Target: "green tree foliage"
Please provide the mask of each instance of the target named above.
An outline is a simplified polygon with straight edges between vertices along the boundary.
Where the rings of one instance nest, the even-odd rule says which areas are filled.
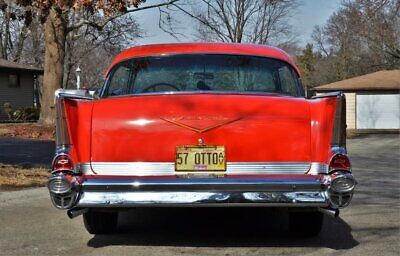
[[[315,69],[314,67],[317,59],[314,53],[312,44],[307,44],[305,48],[302,50],[302,54],[297,57],[297,64],[302,74],[302,78],[303,84],[305,88],[308,88],[313,86],[312,76]]]

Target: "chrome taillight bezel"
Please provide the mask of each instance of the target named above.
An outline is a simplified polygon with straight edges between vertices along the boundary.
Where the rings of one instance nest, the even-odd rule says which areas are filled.
[[[80,184],[76,177],[70,174],[63,172],[56,172],[51,175],[48,180],[47,187],[50,193],[51,200],[54,206],[59,209],[68,209],[72,208],[75,204],[79,196]]]
[[[353,176],[350,172],[344,171],[335,171],[328,176],[328,190],[327,190],[330,202],[332,208],[343,208],[349,205],[352,199],[355,187],[357,183]],[[335,184],[341,181],[345,181],[351,184],[343,189],[340,189],[339,185]]]

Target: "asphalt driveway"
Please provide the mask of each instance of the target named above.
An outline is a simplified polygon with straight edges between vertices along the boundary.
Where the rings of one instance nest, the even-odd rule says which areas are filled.
[[[17,165],[28,168],[35,167],[45,167],[50,168],[52,159],[54,156],[55,149],[55,145],[54,141],[47,141],[27,139],[13,138],[8,138],[0,137],[0,163]]]
[[[400,138],[396,135],[371,135],[349,140],[348,146],[354,173],[359,183],[352,204],[342,211],[339,218],[326,218],[323,229],[319,237],[312,239],[291,237],[287,235],[287,223],[283,212],[260,209],[148,209],[137,211],[130,211],[123,214],[119,224],[119,233],[112,235],[90,235],[84,229],[81,216],[69,221],[64,211],[54,209],[51,205],[47,192],[44,188],[0,193],[0,255],[7,255],[158,255],[325,255],[400,255]]]

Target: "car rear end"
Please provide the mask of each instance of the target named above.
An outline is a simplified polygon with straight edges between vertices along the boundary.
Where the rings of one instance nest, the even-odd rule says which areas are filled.
[[[196,82],[201,91],[168,92],[177,89],[172,83],[152,83],[142,90],[155,90],[124,95],[114,95],[124,90],[115,89],[108,96],[97,100],[91,98],[58,91],[56,98],[57,126],[57,150],[48,186],[53,204],[58,208],[67,210],[71,218],[84,213],[85,226],[90,233],[109,233],[115,228],[120,210],[138,207],[280,207],[289,210],[289,223],[293,232],[315,236],[321,228],[323,217],[322,212],[337,216],[340,208],[346,207],[350,203],[356,183],[352,175],[350,162],[347,156],[345,130],[345,97],[340,93],[324,95],[311,99],[275,93],[263,93],[244,91],[204,91],[206,87],[213,88],[213,82],[217,83],[216,73],[194,71],[192,77],[204,83]],[[288,66],[280,62],[272,64],[278,68]],[[167,92],[156,92],[156,88],[165,90]],[[141,85],[149,80],[143,79]],[[233,61],[238,60],[235,54]]]

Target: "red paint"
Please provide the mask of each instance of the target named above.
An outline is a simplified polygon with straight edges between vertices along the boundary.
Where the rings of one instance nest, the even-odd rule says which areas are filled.
[[[316,100],[278,96],[191,94],[182,95],[157,95],[120,97],[104,99],[94,103],[93,111],[91,160],[95,162],[173,162],[176,145],[196,145],[201,137],[206,145],[225,145],[227,152],[227,162],[319,162],[328,163],[330,156],[329,151],[332,132],[335,100],[328,98]],[[192,117],[194,116],[214,118],[219,117],[236,120],[202,133],[173,124],[165,120],[180,117]],[[201,118],[198,123],[201,127]]]
[[[310,123],[311,141],[310,139],[311,154],[316,157],[314,158],[315,162],[321,162],[329,164],[329,160],[333,154],[331,150],[331,141],[334,125],[334,120],[336,108],[336,97],[331,97],[329,98],[324,98],[312,100],[307,100],[309,105],[310,113]]]
[[[85,162],[90,162],[91,130],[92,115],[93,101],[89,101],[72,99],[65,99],[66,115],[68,125],[69,135],[71,142],[71,152],[68,154],[71,156],[74,163]]]
[[[92,145],[91,158],[95,162],[175,162],[175,147],[179,145],[197,145],[199,137],[203,139],[205,145],[226,145],[227,162],[273,162],[278,161],[299,162],[312,160],[310,145],[310,115],[307,100],[298,98],[275,96],[192,94],[176,95],[136,96],[110,98],[95,102],[93,107],[92,138]],[[171,123],[165,120],[180,117],[193,117],[191,116],[207,117],[211,118],[222,117],[231,120],[237,120],[201,133]],[[208,120],[198,120],[199,125]]]
[[[118,162],[131,161],[174,161],[174,151],[176,145],[197,144],[198,139],[202,138],[207,145],[225,145],[227,149],[227,161],[233,162],[248,161],[264,161],[269,162],[280,161],[321,162],[328,163],[331,156],[330,147],[330,139],[332,134],[334,110],[336,101],[329,98],[314,100],[275,96],[231,95],[193,94],[184,95],[136,96],[111,98],[93,102],[75,102],[76,106],[71,106],[74,100],[67,101],[67,115],[69,122],[73,153],[77,154],[75,162],[89,162],[91,157],[92,161]],[[202,134],[168,122],[162,118],[196,116],[215,117],[221,116],[238,120],[215,128]],[[93,104],[92,139],[90,134],[91,124],[90,120],[92,103]]]
[[[107,76],[110,70],[118,63],[125,60],[137,57],[152,56],[175,54],[230,54],[247,55],[267,57],[281,60],[290,64],[296,71],[300,77],[300,71],[287,53],[278,48],[264,45],[243,44],[221,43],[176,43],[174,44],[159,44],[139,46],[126,49],[115,57],[104,76]]]
[[[336,106],[336,97],[310,100],[276,95],[258,95],[227,93],[189,93],[150,95],[129,95],[92,101],[65,99],[67,117],[71,142],[71,156],[74,163],[87,162],[174,162],[176,145],[195,145],[201,137],[206,145],[224,145],[226,149],[227,162],[319,162],[328,164],[333,154],[330,147]],[[182,53],[220,53],[258,55],[276,58],[286,61],[296,68],[288,56],[282,51],[272,47],[234,44],[206,43],[197,44],[178,44],[143,46],[128,49],[116,57],[110,67],[125,59],[141,56]]]

